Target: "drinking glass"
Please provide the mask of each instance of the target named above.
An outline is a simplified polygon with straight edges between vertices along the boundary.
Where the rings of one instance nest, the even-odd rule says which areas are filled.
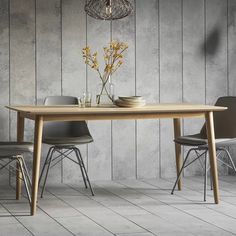
[[[83,95],[81,103],[82,108],[83,107],[91,107],[92,98],[92,94],[89,92],[84,92]]]

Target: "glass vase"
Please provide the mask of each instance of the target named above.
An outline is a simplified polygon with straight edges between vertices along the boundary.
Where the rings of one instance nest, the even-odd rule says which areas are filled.
[[[108,105],[112,105],[114,101],[114,84],[112,82],[110,76],[108,80],[106,83],[100,83],[98,86],[97,90],[96,101],[97,105],[102,105],[100,106]]]

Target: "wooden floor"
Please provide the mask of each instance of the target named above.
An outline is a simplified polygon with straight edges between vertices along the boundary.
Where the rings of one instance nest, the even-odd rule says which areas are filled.
[[[180,192],[176,191],[175,195],[169,194],[174,180],[172,179],[148,180],[137,181],[133,180],[102,182],[94,182],[93,184],[96,196],[92,197],[88,190],[84,189],[81,182],[78,186],[62,184],[55,186],[48,186],[44,199],[39,199],[39,205],[37,213],[34,217],[29,216],[29,206],[25,198],[19,201],[14,200],[14,190],[8,187],[0,187],[0,236],[21,236],[25,235],[54,236],[80,235],[87,236],[107,236],[111,235],[130,236],[149,236],[153,235],[168,236],[188,235],[225,236],[236,235],[236,177],[221,177],[220,185],[221,189],[221,201],[220,205],[213,204],[213,198],[212,191],[208,191],[207,203],[203,203],[203,186],[201,177],[190,177],[184,179],[184,189]]]

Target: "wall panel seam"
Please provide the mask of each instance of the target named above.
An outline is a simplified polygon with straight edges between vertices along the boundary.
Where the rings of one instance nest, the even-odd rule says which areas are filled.
[[[204,0],[204,65],[205,69],[204,67],[205,76],[204,74],[205,78],[205,105],[207,101],[207,92],[206,88],[207,84],[207,67],[206,63],[207,65],[206,50],[206,46],[207,48],[206,42],[207,38],[206,31],[206,0]]]
[[[8,31],[9,35],[9,69],[8,67],[9,73],[9,105],[11,105],[11,8],[10,10],[11,6],[11,0],[8,0],[8,13],[9,33]],[[11,134],[11,112],[9,109],[9,140],[11,140],[12,139]]]
[[[136,4],[136,0],[134,2],[134,29],[135,33],[134,34],[135,38],[134,47],[135,61],[134,65],[135,81],[135,95],[137,95],[137,62],[137,51],[136,53],[137,47],[137,15]],[[138,129],[138,123],[136,119],[135,122],[135,177],[137,180],[138,176],[138,151],[137,143],[138,135],[137,137]]]
[[[111,128],[110,132],[112,133],[110,133],[111,137],[110,135],[111,141],[111,148],[110,152],[111,158],[111,177],[112,181],[114,178],[113,165],[114,162],[113,157],[114,159],[113,152],[113,122],[111,119]],[[110,23],[110,41],[114,40],[113,39],[112,28],[112,20]]]
[[[183,50],[184,46],[184,37],[183,26],[184,22],[183,15],[183,0],[181,0],[181,45],[182,49],[181,47],[182,53],[181,51],[182,66],[181,70],[183,71],[181,71],[182,75],[182,103],[184,100],[184,78],[183,74],[184,68],[184,62],[183,64],[184,58],[184,54]],[[183,124],[182,128],[184,126],[184,122]]]
[[[62,0],[60,0],[60,65],[61,87],[61,97],[63,94],[63,73],[62,69],[63,63],[62,59],[63,47],[62,42],[63,34],[62,30],[63,32],[62,17]],[[64,181],[64,159],[65,158],[61,157],[61,167],[60,165],[61,183],[65,182]]]
[[[88,46],[88,16],[89,15],[85,14],[86,20],[86,46]],[[86,84],[85,83],[86,91],[88,90],[88,66],[86,63],[85,67],[86,65],[86,80],[85,82]],[[87,2],[87,0],[85,0],[85,5]]]
[[[185,0],[181,0],[181,45],[182,49],[181,47],[182,52],[181,53],[182,65],[181,69],[182,77],[182,103],[184,100],[184,18],[183,1]],[[184,135],[185,133],[185,122],[183,118],[182,119],[181,134]],[[184,158],[184,154],[185,148],[183,147],[181,147],[181,152],[182,158]],[[185,173],[185,171],[184,170],[183,173],[183,177]]]
[[[88,17],[86,13],[85,15],[85,19],[86,27],[85,26],[86,30],[85,28],[86,32],[86,48],[88,45]],[[89,147],[87,143],[86,145],[86,153],[87,157],[86,164],[87,170],[89,171]],[[86,70],[85,85],[85,90],[88,91],[88,66],[86,63],[85,67],[86,65]],[[84,2],[86,5],[87,1],[87,0],[85,0]]]
[[[229,28],[228,30],[229,24],[229,0],[227,0],[227,7],[226,12],[227,10],[226,16],[227,14],[226,18],[227,22],[226,21],[227,26],[226,27],[227,34],[226,36],[227,38],[226,45],[227,43],[226,48],[227,46],[226,51],[226,61],[227,65],[226,63],[227,69],[227,94],[229,97],[229,92],[230,94],[229,89]]]
[[[161,88],[161,54],[160,56],[161,49],[160,44],[161,46],[160,41],[160,1],[162,0],[158,0],[158,47],[159,51],[158,58],[159,56],[158,60],[159,64],[158,63],[159,69],[159,82],[158,86],[159,85],[158,89],[159,95],[159,104],[161,101],[161,90],[160,92]],[[161,179],[161,166],[162,162],[161,157],[161,121],[159,118],[159,124],[158,122],[159,130],[159,146],[158,144],[159,148],[159,176]]]
[[[35,0],[35,102],[36,106],[38,103],[37,86],[38,82],[37,73],[37,0]]]
[[[60,35],[61,33],[60,37],[61,35],[61,43],[60,47],[61,45],[60,51],[61,55],[59,56],[61,57],[60,60],[61,66],[60,64],[61,68],[60,68],[61,70],[61,95],[63,95],[63,67],[62,69],[63,63],[63,58],[62,60],[63,52],[63,43],[62,38],[63,40],[63,35],[62,30],[63,32],[62,16],[63,12],[62,5],[62,0],[60,0],[60,25],[61,29],[59,30],[61,30]]]
[[[181,55],[182,63],[181,67],[182,79],[182,103],[184,100],[184,50],[183,52],[184,48],[184,24],[183,7],[183,1],[185,0],[181,0],[181,48],[182,46],[181,51],[182,49]],[[181,132],[184,136],[185,131],[184,126],[185,128],[185,123],[183,118],[182,120]],[[182,156],[184,152],[183,151],[182,149]]]

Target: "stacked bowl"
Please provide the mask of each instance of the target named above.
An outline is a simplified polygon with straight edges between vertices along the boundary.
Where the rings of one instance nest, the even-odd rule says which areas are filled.
[[[144,100],[142,96],[129,96],[131,97],[125,96],[119,96],[117,100],[115,101],[115,105],[116,105],[120,107],[127,107],[132,108],[145,106],[146,105],[146,101]]]

